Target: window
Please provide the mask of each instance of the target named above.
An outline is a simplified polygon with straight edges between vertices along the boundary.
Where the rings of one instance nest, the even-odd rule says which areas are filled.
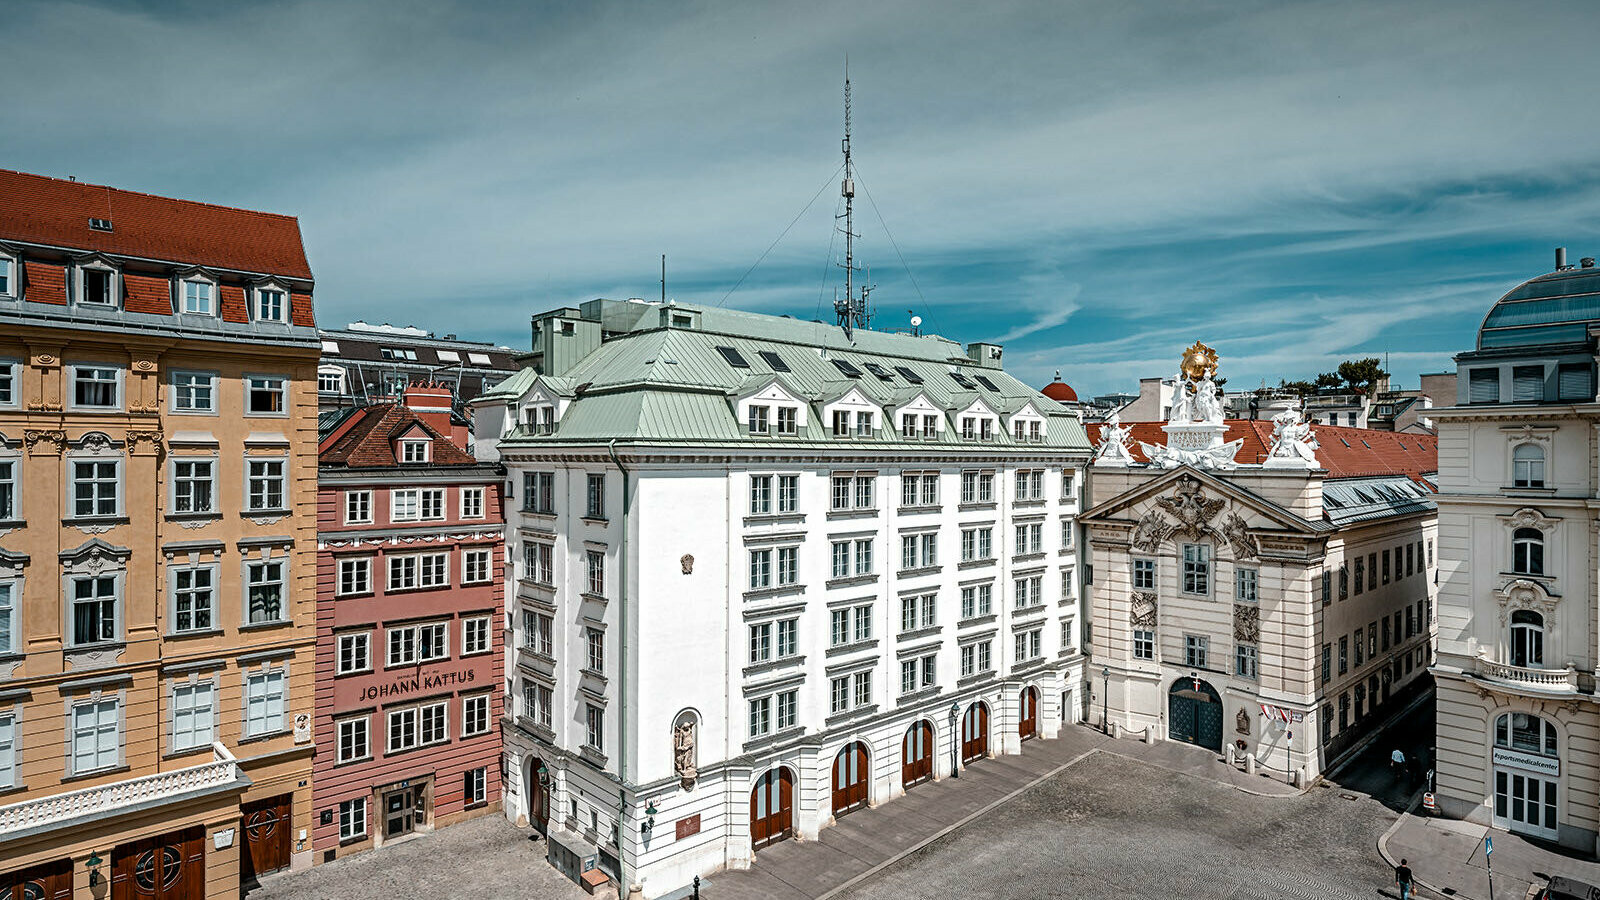
[[[215,376],[207,373],[183,372],[175,372],[172,377],[172,404],[174,413],[212,413],[216,411]]]
[[[773,475],[757,475],[751,477],[750,490],[750,515],[770,515],[772,503],[772,489]]]
[[[246,737],[255,737],[284,731],[286,677],[283,669],[252,673],[246,676],[245,718],[244,731]]]
[[[968,677],[978,674],[992,671],[992,642],[984,641],[961,647],[961,677]]]
[[[845,437],[850,435],[851,431],[850,427],[851,419],[850,412],[843,410],[834,410],[832,413],[832,425],[831,432],[834,437]]]
[[[1060,526],[1061,541],[1060,546],[1060,550],[1070,550],[1074,545],[1074,526],[1071,519],[1063,517],[1059,520]]]
[[[769,415],[771,407],[764,405],[751,405],[748,409],[748,419],[747,423],[748,433],[755,435],[765,435],[770,433]]]
[[[1044,475],[1043,470],[1021,470],[1016,473],[1015,480],[1015,502],[1026,502],[1043,500],[1044,488],[1043,489]]]
[[[777,477],[778,487],[778,510],[779,514],[788,513],[793,513],[797,511],[798,497],[798,475],[781,475]]]
[[[552,724],[553,693],[549,687],[531,681],[523,680],[523,714],[548,730]]]
[[[0,654],[8,654],[18,652],[20,648],[20,632],[18,626],[18,605],[17,582],[13,581],[0,582]]]
[[[1513,533],[1513,548],[1512,571],[1519,574],[1529,574],[1540,575],[1544,573],[1544,544],[1542,532],[1536,528],[1518,528]]]
[[[215,684],[210,681],[197,681],[193,683],[176,684],[173,688],[172,699],[172,748],[178,751],[210,746],[214,739],[214,707],[216,696]]]
[[[1021,662],[1037,659],[1042,655],[1041,638],[1041,629],[1035,629],[1019,632],[1014,635],[1016,661]]]
[[[1512,402],[1541,402],[1544,398],[1544,367],[1540,365],[1531,366],[1514,366],[1512,370]]]
[[[398,522],[443,519],[445,490],[441,489],[400,489],[391,491],[391,521]]]
[[[797,409],[793,407],[781,406],[776,408],[776,430],[779,435],[797,435]]]
[[[769,549],[757,549],[749,552],[749,587],[751,591],[770,589],[772,582],[772,557],[773,551]]]
[[[200,514],[215,512],[214,493],[214,462],[210,460],[194,460],[176,459],[173,463],[173,512],[180,514]]]
[[[901,506],[906,507],[926,506],[930,507],[939,505],[939,479],[937,473],[907,473],[902,475],[902,491]]]
[[[340,841],[350,841],[362,838],[366,836],[367,804],[367,798],[363,796],[340,802],[339,807]]]
[[[903,695],[936,684],[936,655],[926,655],[920,657],[901,661],[901,678],[900,691]],[[856,705],[864,705],[870,701],[870,697],[861,697],[858,690]],[[857,675],[857,686],[859,690],[861,676]]]
[[[771,697],[761,697],[750,700],[748,706],[749,736],[753,738],[771,733]]]
[[[1145,630],[1135,629],[1132,633],[1132,654],[1134,659],[1149,660],[1154,660],[1155,636],[1154,630]]]
[[[425,589],[449,586],[449,553],[438,553],[421,555],[418,559],[418,587]]]
[[[1475,404],[1482,403],[1498,403],[1500,399],[1500,377],[1499,370],[1494,368],[1469,369],[1469,403]]]
[[[285,612],[283,604],[284,582],[284,562],[269,561],[249,563],[246,568],[247,623],[261,624],[285,621]]]
[[[401,440],[400,444],[401,452],[401,464],[418,464],[427,463],[430,458],[431,441],[425,440]]]
[[[1042,576],[1038,575],[1019,577],[1014,580],[1014,608],[1020,610],[1042,605]]]
[[[1015,526],[1014,537],[1014,551],[1016,555],[1028,555],[1042,553],[1042,523],[1024,523]]]
[[[797,724],[797,690],[792,690],[776,693],[776,727],[780,730],[792,728]]]
[[[469,737],[487,733],[490,729],[490,697],[487,693],[463,698],[463,712],[462,737]]]
[[[937,566],[937,533],[926,533],[918,535],[902,535],[902,570],[909,570]]]
[[[605,519],[605,474],[589,473],[586,479],[586,517],[593,519]]]
[[[345,596],[372,593],[371,568],[372,559],[368,557],[339,559],[338,572],[337,596]]]
[[[1191,668],[1202,669],[1206,667],[1208,655],[1208,638],[1204,636],[1190,635],[1185,635],[1185,665]]]
[[[370,632],[340,633],[337,640],[336,674],[340,675],[360,672],[371,671]]]
[[[586,746],[596,750],[603,750],[604,724],[603,709],[589,703],[586,707]]]
[[[420,744],[425,745],[439,743],[448,740],[448,705],[445,701],[420,707]]]
[[[1516,446],[1513,451],[1513,486],[1519,488],[1545,488],[1545,454],[1542,448],[1535,444],[1524,443]]]
[[[215,569],[207,566],[171,568],[170,573],[173,595],[173,632],[181,633],[211,630],[214,626],[215,603],[214,590]],[[4,642],[0,640],[0,647],[4,647]]]
[[[1586,363],[1570,364],[1564,363],[1558,366],[1558,396],[1560,400],[1590,402],[1594,400],[1595,396],[1590,365]],[[0,285],[0,293],[4,293],[4,288]],[[0,267],[5,264],[0,261]]]
[[[256,289],[255,294],[255,320],[269,322],[286,322],[286,301],[285,294],[282,290],[270,289]]]
[[[246,395],[246,413],[254,415],[281,415],[287,413],[286,396],[286,378],[275,376],[252,376],[245,379]]]
[[[319,393],[336,394],[344,394],[345,372],[343,368],[336,366],[319,367],[317,375],[317,387]]]
[[[337,742],[336,749],[336,762],[341,764],[368,759],[371,755],[369,725],[369,719],[365,717],[341,720],[336,723]]]
[[[118,765],[120,758],[120,705],[117,698],[76,704],[72,708],[72,731],[71,736],[72,774],[78,775]]]
[[[120,369],[109,366],[77,365],[71,367],[73,387],[73,408],[93,410],[97,409],[108,410],[120,408]]]
[[[118,640],[119,601],[116,578],[109,576],[100,576],[73,579],[72,627],[72,645],[84,645]]]
[[[386,666],[391,667],[439,660],[449,657],[447,623],[436,622],[416,625],[391,627],[387,629],[388,645]]]
[[[17,363],[9,361],[0,361],[0,407],[10,407],[18,404],[18,396],[16,376],[17,370]],[[0,259],[0,266],[4,266],[6,260]],[[0,288],[0,294],[5,293]]]
[[[478,767],[465,771],[463,778],[463,799],[466,806],[475,806],[484,804],[486,800],[486,767]]]
[[[554,472],[524,472],[523,477],[523,511],[541,514],[554,514]]]
[[[994,472],[964,471],[962,475],[962,491],[961,502],[965,504],[994,502]]]
[[[17,293],[15,278],[13,274],[14,260],[8,257],[0,257],[0,296],[15,297]]]
[[[1155,560],[1134,558],[1132,565],[1132,571],[1133,589],[1151,591],[1155,590]]]
[[[183,280],[182,285],[182,312],[186,314],[209,315],[214,315],[214,286],[209,282],[194,280]]]
[[[286,509],[286,460],[253,460],[247,460],[247,510],[252,511],[277,511]]]
[[[1367,590],[1377,590],[1379,573],[1376,552],[1367,554],[1366,562],[1367,564]]]
[[[1364,662],[1365,644],[1364,638],[1365,632],[1363,628],[1356,628],[1354,636],[1355,653],[1354,658],[1354,665],[1358,667]]]
[[[1349,660],[1349,638],[1346,636],[1341,636],[1339,640],[1339,674],[1342,676],[1346,674],[1348,670]]]
[[[535,542],[523,542],[523,578],[537,584],[546,585],[553,585],[553,548],[551,544]]]
[[[488,617],[473,617],[462,620],[462,655],[470,655],[484,653],[490,650],[491,639],[490,630],[492,620]]]
[[[991,584],[964,585],[961,589],[961,619],[967,620],[992,614],[992,598],[993,588]]]
[[[1338,574],[1338,599],[1342,601],[1348,598],[1349,594],[1349,585],[1350,579],[1348,565],[1341,564]]]
[[[919,415],[908,413],[901,415],[901,428],[902,436],[907,439],[916,439],[919,432]]]
[[[1365,576],[1364,558],[1358,556],[1354,561],[1354,594],[1358,596],[1362,594],[1364,590]]]
[[[1524,713],[1512,713],[1499,716],[1496,721],[1495,744],[1499,747],[1557,757],[1557,735],[1554,725],[1540,717]]]
[[[73,462],[73,516],[79,518],[117,515],[120,508],[120,488],[119,463],[115,461]]]
[[[1320,683],[1325,686],[1331,679],[1332,673],[1332,645],[1328,643],[1324,643],[1321,648]]]
[[[524,648],[532,652],[549,657],[553,655],[553,617],[528,610],[523,610],[523,625],[524,629],[523,642]]]
[[[831,543],[831,566],[832,578],[846,578],[851,574],[851,541],[836,541]]]
[[[1390,550],[1384,549],[1381,553],[1381,584],[1388,584],[1390,580]]]
[[[797,654],[797,619],[787,619],[776,622],[777,643],[776,652],[777,657],[782,658],[791,657]]]
[[[1254,679],[1258,677],[1258,647],[1248,644],[1237,644],[1236,649],[1236,676],[1244,678]]]
[[[1320,580],[1320,592],[1322,605],[1326,606],[1331,604],[1332,592],[1332,573],[1326,570],[1321,573]]]
[[[345,524],[367,524],[373,521],[372,517],[371,490],[354,490],[344,492],[345,506],[344,518]]]
[[[603,674],[605,669],[605,655],[604,632],[594,628],[586,628],[585,633],[587,656],[587,664],[586,668],[590,671]]]
[[[936,594],[929,593],[920,595],[908,595],[901,597],[902,614],[901,619],[901,632],[933,627],[936,623]]]
[[[1236,601],[1246,603],[1257,603],[1259,599],[1259,570],[1251,568],[1240,568],[1235,571]]]
[[[1510,653],[1512,666],[1532,668],[1542,668],[1544,663],[1543,659],[1544,631],[1543,618],[1539,613],[1527,610],[1516,610],[1511,613],[1510,624],[1511,634]]]
[[[1210,557],[1210,545],[1186,544],[1183,547],[1183,566],[1182,589],[1183,593],[1194,595],[1209,595]]]

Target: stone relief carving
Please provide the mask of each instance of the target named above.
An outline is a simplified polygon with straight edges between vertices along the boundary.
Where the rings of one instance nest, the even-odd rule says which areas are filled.
[[[1234,556],[1241,560],[1255,558],[1260,552],[1255,538],[1249,533],[1247,523],[1235,513],[1230,513],[1224,525],[1222,532],[1232,549]]]
[[[1129,619],[1131,626],[1142,628],[1153,628],[1157,626],[1158,606],[1157,594],[1149,592],[1135,592],[1131,595]]]
[[[697,777],[696,756],[696,740],[697,720],[691,712],[681,715],[674,727],[673,739],[674,745],[674,768],[684,789],[690,789]]]
[[[1152,551],[1156,549],[1172,535],[1176,527],[1155,510],[1150,510],[1141,519],[1135,529],[1131,542],[1134,547],[1141,550]]]
[[[1530,425],[1525,424],[1519,429],[1511,430],[1507,435],[1513,443],[1523,443],[1528,442],[1545,445],[1549,445],[1551,438],[1551,429],[1536,429]]]
[[[116,443],[108,436],[101,432],[90,432],[78,440],[73,448],[73,452],[89,455],[100,455],[114,452],[119,449]]]
[[[158,431],[140,431],[128,431],[125,436],[131,451],[136,452],[147,449],[154,452],[159,452],[162,446],[162,433]]]
[[[42,453],[62,453],[66,445],[66,436],[64,431],[56,430],[34,430],[30,429],[24,431],[24,444],[30,450]]]
[[[1260,630],[1259,625],[1259,607],[1252,604],[1236,604],[1234,608],[1234,641],[1249,643],[1258,643]]]
[[[274,525],[285,518],[287,515],[269,515],[267,516],[256,516],[250,517],[250,521],[257,525],[266,526]]]
[[[1535,528],[1547,533],[1553,531],[1560,519],[1547,517],[1538,509],[1530,507],[1524,507],[1513,513],[1507,520],[1508,526],[1514,529],[1519,528]]]
[[[1239,734],[1248,735],[1251,733],[1251,718],[1245,709],[1241,708],[1237,713],[1236,718],[1236,730]]]
[[[684,554],[680,559],[680,564],[683,575],[692,574],[695,560],[692,554]]]
[[[1512,611],[1523,609],[1534,611],[1548,617],[1555,615],[1559,606],[1560,597],[1552,597],[1541,583],[1526,579],[1517,579],[1509,582],[1495,594],[1499,608],[1499,619],[1502,627],[1506,626]]]
[[[64,655],[66,661],[73,671],[88,670],[108,667],[116,664],[125,651],[125,647],[118,645],[85,650],[67,650]]]
[[[1176,492],[1170,496],[1158,498],[1156,502],[1178,520],[1177,531],[1198,538],[1212,531],[1210,522],[1226,505],[1226,501],[1219,498],[1207,498],[1198,479],[1186,475],[1179,479]]]

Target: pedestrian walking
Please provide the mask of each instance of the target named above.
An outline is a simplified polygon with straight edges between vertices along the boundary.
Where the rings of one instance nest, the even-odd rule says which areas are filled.
[[[1401,900],[1410,900],[1412,894],[1413,876],[1406,859],[1402,859],[1400,863],[1395,869],[1395,882],[1399,889]]]
[[[1391,769],[1396,781],[1404,774],[1405,769],[1406,757],[1400,749],[1396,748],[1391,755]]]

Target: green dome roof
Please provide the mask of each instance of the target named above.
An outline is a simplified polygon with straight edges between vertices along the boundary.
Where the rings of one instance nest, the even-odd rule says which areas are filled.
[[[1585,340],[1588,325],[1600,322],[1600,268],[1578,268],[1548,273],[1525,282],[1503,296],[1488,313],[1478,334],[1478,350],[1543,344],[1578,343]]]

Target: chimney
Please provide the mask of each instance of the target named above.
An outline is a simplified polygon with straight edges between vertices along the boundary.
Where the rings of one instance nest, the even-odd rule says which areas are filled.
[[[1562,271],[1567,268],[1566,257],[1566,248],[1562,247],[1558,247],[1555,251],[1556,261],[1555,271]]]
[[[408,385],[404,394],[405,405],[425,424],[438,434],[464,450],[466,437],[454,434],[451,423],[452,394],[449,386],[427,382]]]

